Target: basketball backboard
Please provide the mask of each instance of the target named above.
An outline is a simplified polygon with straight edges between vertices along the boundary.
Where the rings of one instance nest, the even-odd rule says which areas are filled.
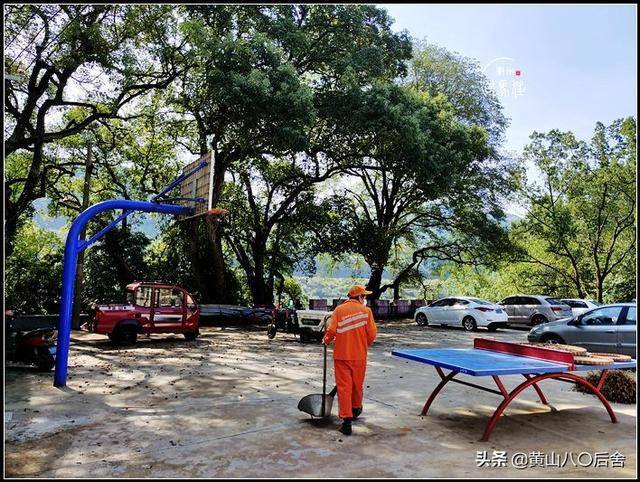
[[[193,175],[188,177],[180,184],[181,198],[180,204],[184,206],[193,208],[194,212],[192,216],[183,217],[182,219],[187,219],[195,216],[199,216],[208,212],[213,208],[212,202],[214,165],[215,160],[212,151],[198,159],[186,165],[183,169],[183,174],[189,173],[195,170],[203,161],[208,164],[204,167],[196,171]]]

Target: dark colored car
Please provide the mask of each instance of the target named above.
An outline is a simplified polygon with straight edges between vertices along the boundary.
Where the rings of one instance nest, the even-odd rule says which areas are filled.
[[[243,313],[243,320],[246,322],[262,325],[267,325],[271,323],[273,319],[274,311],[274,307],[252,307],[250,308],[246,308]]]
[[[243,306],[216,304],[206,304],[204,305],[200,305],[201,312],[200,317],[200,324],[204,326],[227,325],[237,325],[245,322],[245,312],[247,308]]]

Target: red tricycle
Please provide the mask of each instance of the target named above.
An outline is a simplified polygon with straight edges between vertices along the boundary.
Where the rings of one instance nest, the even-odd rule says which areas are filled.
[[[199,334],[199,322],[200,310],[192,295],[183,288],[174,285],[155,282],[135,282],[126,286],[127,292],[126,304],[116,304],[94,305],[94,314],[82,328],[95,333],[106,334],[115,344],[135,344],[138,334],[167,333],[182,333],[187,340],[194,340]]]

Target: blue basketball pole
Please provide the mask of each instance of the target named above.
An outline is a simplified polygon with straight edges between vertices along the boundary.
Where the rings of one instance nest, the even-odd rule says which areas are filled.
[[[72,223],[65,244],[60,317],[58,325],[58,337],[56,351],[56,360],[54,378],[54,386],[59,387],[66,386],[71,324],[78,253],[85,249],[100,238],[120,221],[134,212],[153,212],[176,215],[189,215],[193,213],[193,208],[147,201],[119,200],[110,200],[95,204],[83,211]],[[80,241],[80,234],[83,228],[94,216],[109,210],[122,210],[123,214],[87,241]]]

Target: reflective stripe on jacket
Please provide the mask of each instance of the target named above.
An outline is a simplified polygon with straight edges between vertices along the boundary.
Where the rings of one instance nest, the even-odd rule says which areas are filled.
[[[335,338],[335,344],[333,352],[334,360],[366,360],[368,347],[374,342],[377,333],[377,329],[371,309],[363,305],[357,300],[349,299],[337,307],[333,312],[330,323],[326,330],[324,340],[327,345]]]

